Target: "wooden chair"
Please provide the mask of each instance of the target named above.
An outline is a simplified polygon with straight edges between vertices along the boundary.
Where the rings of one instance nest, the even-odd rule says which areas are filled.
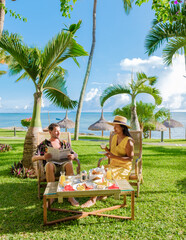
[[[38,188],[38,197],[40,200],[41,196],[41,187],[46,187],[46,178],[42,160],[38,160],[37,163],[37,170]],[[43,141],[46,139],[50,139],[50,135],[49,132],[39,132],[37,138],[37,143],[38,145]],[[65,140],[71,144],[71,136],[69,132],[61,132],[60,136],[60,140]],[[76,170],[78,175],[80,172],[80,164],[79,159],[75,158],[77,159],[72,160],[77,162],[77,168]],[[58,181],[59,178],[56,177],[56,181]]]
[[[132,137],[134,140],[134,156],[132,164],[132,169],[131,173],[129,177],[129,181],[131,185],[136,186],[137,186],[137,197],[139,196],[140,188],[140,184],[143,183],[142,166],[142,132],[140,131],[131,130],[130,133]],[[113,138],[114,133],[112,132],[111,131],[109,142],[109,146],[111,146],[112,136]],[[107,157],[103,157],[105,158],[100,158],[98,162],[98,168],[100,165],[101,161],[107,159]],[[108,163],[110,163],[110,159],[108,159]]]

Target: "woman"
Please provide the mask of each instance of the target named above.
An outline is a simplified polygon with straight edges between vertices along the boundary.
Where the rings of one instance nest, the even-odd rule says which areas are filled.
[[[111,146],[109,150],[106,146],[105,151],[108,153],[104,154],[109,158],[110,158],[110,164],[106,165],[105,168],[109,168],[111,170],[113,179],[129,179],[129,176],[132,169],[132,162],[134,154],[134,147],[133,140],[128,130],[131,127],[127,125],[127,119],[124,117],[120,116],[116,116],[114,119],[113,123],[108,122],[108,124],[113,125],[114,127],[114,131],[115,135],[112,138]],[[87,207],[89,207],[95,204],[96,202],[97,197],[94,197],[87,201],[85,204],[81,205],[82,208]]]

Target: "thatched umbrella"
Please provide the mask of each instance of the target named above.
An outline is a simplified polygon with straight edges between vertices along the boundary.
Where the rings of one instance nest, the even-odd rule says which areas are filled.
[[[102,110],[101,117],[98,121],[93,124],[89,126],[88,130],[97,131],[102,131],[102,138],[103,136],[103,131],[111,131],[113,130],[113,126],[108,124],[107,122],[109,122],[105,120],[103,116],[103,108]]]
[[[163,132],[166,131],[167,131],[167,129],[162,123],[158,122],[156,122],[155,127],[156,125],[155,131],[161,131],[161,142],[163,142]]]
[[[171,139],[171,128],[183,127],[185,126],[181,123],[175,120],[170,118],[170,119],[165,120],[163,123],[164,126],[168,128],[169,128],[169,139]]]
[[[163,142],[163,132],[167,130],[167,129],[162,123],[158,122],[155,123],[155,127],[154,131],[161,131],[161,142]],[[151,137],[151,129],[150,131],[150,139]]]
[[[58,123],[60,127],[61,128],[65,128],[65,132],[67,132],[67,129],[72,128],[76,127],[75,126],[75,124],[72,120],[68,119],[67,112],[66,110],[66,115],[64,119],[56,123]]]

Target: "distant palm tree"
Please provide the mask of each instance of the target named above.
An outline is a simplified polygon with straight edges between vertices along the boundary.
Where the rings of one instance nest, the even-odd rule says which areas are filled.
[[[154,97],[155,101],[157,105],[161,104],[162,100],[161,96],[160,95],[159,90],[151,86],[156,83],[157,79],[155,76],[149,77],[147,77],[145,73],[138,73],[140,72],[136,73],[137,79],[138,80],[134,81],[132,76],[131,82],[128,86],[116,85],[111,86],[105,89],[103,93],[100,98],[102,108],[106,100],[113,96],[120,94],[127,94],[131,96],[131,120],[130,125],[131,123],[131,128],[135,130],[140,130],[140,127],[137,114],[136,107],[136,97],[138,94],[145,93],[149,94]],[[149,85],[144,84],[149,81]]]
[[[173,22],[173,23],[160,21],[160,22],[156,19],[153,20],[152,26],[150,31],[146,37],[145,42],[145,47],[149,56],[153,54],[159,47],[165,43],[163,42],[167,42],[164,49],[163,50],[163,56],[164,62],[169,66],[172,62],[173,57],[178,51],[179,50],[183,50],[185,58],[185,69],[186,67],[186,5],[182,4],[181,10],[179,4],[172,4],[171,7],[171,14],[174,15],[179,11],[181,11],[183,18],[176,18]]]
[[[93,15],[93,19],[92,38],[92,44],[90,53],[87,66],[85,75],[82,88],[81,91],[79,100],[78,105],[76,116],[75,128],[74,135],[74,140],[78,140],[79,130],[79,125],[81,113],[83,105],[83,101],[89,77],[91,69],[93,56],[95,47],[96,39],[96,34],[95,36],[96,30],[96,16],[97,0],[94,0]],[[132,4],[133,0],[122,0],[125,12],[126,12],[127,15],[130,11],[132,7]]]
[[[89,55],[74,39],[74,34],[80,28],[81,20],[76,24],[72,24],[67,31],[62,31],[48,43],[42,51],[37,48],[30,48],[24,44],[16,34],[9,34],[5,32],[0,39],[0,47],[11,54],[12,58],[9,64],[10,74],[19,74],[17,81],[24,79],[31,79],[35,87],[33,112],[31,124],[27,133],[24,144],[23,163],[25,167],[29,167],[31,164],[31,159],[36,148],[36,140],[37,132],[42,131],[40,118],[42,95],[44,94],[53,104],[66,109],[71,109],[76,106],[77,102],[72,100],[68,97],[64,77],[65,71],[60,65],[65,59],[71,58],[77,63],[76,57]]]
[[[136,109],[138,114],[138,118],[140,126],[140,130],[141,128],[142,132],[145,125],[145,124],[152,123],[152,126],[153,124],[155,129],[155,124],[156,122],[160,122],[160,123],[167,119],[169,117],[170,113],[168,109],[162,108],[157,111],[155,111],[157,106],[151,103],[145,103],[141,101],[137,102],[136,102]],[[131,116],[131,107],[129,103],[128,105],[124,106],[125,107],[115,109],[113,113],[113,115],[120,115],[125,117],[130,120]]]

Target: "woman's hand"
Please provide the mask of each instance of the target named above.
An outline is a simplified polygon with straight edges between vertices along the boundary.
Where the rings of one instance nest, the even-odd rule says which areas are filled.
[[[104,150],[107,152],[111,151],[107,148],[107,145]]]
[[[109,158],[114,158],[116,156],[114,155],[110,152],[109,151],[103,155],[107,156]]]

